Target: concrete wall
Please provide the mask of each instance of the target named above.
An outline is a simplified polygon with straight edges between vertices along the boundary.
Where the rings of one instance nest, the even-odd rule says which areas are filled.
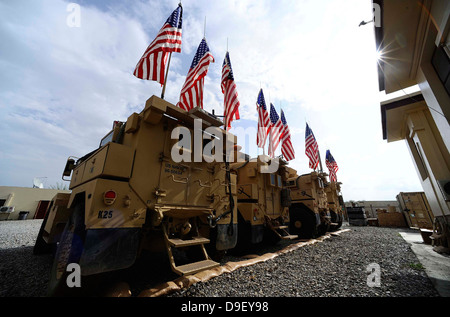
[[[416,79],[427,104],[430,110],[418,113],[415,118],[412,114],[407,125],[409,134],[408,136],[413,142],[407,140],[408,146],[415,162],[416,169],[425,167],[428,175],[423,175],[417,170],[426,195],[435,216],[450,216],[450,201],[446,201],[438,181],[450,180],[450,127],[449,123],[450,117],[450,98],[438,76],[431,62],[434,51],[439,44],[447,42],[450,32],[450,2],[443,0],[437,0],[432,2],[430,14],[433,18],[429,23],[425,36],[421,60],[417,73]],[[413,156],[414,148],[414,142],[419,152],[423,151],[419,160]]]
[[[397,68],[391,70],[391,76],[385,76],[385,81],[390,81],[395,89],[400,90],[401,86],[395,83],[399,78],[406,83],[411,80],[419,86],[424,103],[420,103],[412,97],[405,95],[404,100],[410,103],[392,108],[386,112],[388,128],[388,134],[400,130],[401,138],[405,140],[423,188],[431,208],[435,216],[450,219],[450,201],[441,184],[450,183],[450,97],[433,64],[433,60],[438,47],[442,44],[449,43],[450,25],[450,2],[446,0],[425,0],[417,7],[413,1],[410,6],[405,6],[405,1],[388,0],[383,3],[392,10],[382,13],[390,18],[384,20],[384,32],[393,36],[404,34],[408,38],[415,39],[399,51],[390,48],[389,60],[401,60],[403,56],[411,56],[407,63],[400,63]],[[417,20],[410,24],[397,22],[397,16],[404,16],[410,11],[415,11]],[[395,112],[402,108],[401,116]],[[390,43],[390,38],[384,40]],[[396,137],[391,140],[396,142]]]
[[[15,208],[14,212],[10,214],[8,220],[18,220],[20,211],[28,211],[29,213],[26,219],[33,219],[38,205],[39,201],[44,200],[50,201],[57,193],[71,193],[67,190],[48,189],[34,188],[18,187],[0,186],[0,199],[6,199],[4,206],[14,206]]]

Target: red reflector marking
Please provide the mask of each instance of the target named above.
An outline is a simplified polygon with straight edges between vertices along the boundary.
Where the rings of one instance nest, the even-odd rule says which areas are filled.
[[[104,196],[106,198],[115,199],[116,197],[116,193],[113,191],[109,191],[105,193]]]

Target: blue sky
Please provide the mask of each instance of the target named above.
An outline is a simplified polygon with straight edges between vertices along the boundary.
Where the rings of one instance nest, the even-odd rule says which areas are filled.
[[[394,200],[399,191],[422,191],[405,142],[388,143],[382,139],[380,101],[384,96],[378,92],[373,24],[358,28],[360,21],[372,19],[371,0],[299,0],[295,1],[265,0],[184,0],[182,53],[172,55],[165,100],[176,104],[190,64],[204,33],[216,62],[210,66],[205,83],[204,109],[221,114],[223,110],[223,96],[220,89],[221,68],[227,47],[227,42],[241,104],[241,120],[233,123],[234,131],[256,130],[257,116],[255,103],[259,89],[263,88],[267,103],[272,102],[277,110],[283,109],[291,131],[297,158],[289,164],[301,174],[310,172],[304,149],[304,129],[307,120],[316,137],[325,169],[324,154],[328,148],[339,166],[337,178],[342,181],[344,200]],[[47,188],[61,181],[61,175],[68,155],[80,157],[98,147],[101,138],[109,131],[114,120],[125,121],[132,112],[140,112],[149,96],[162,94],[159,83],[137,79],[132,74],[138,60],[179,1],[73,1],[80,5],[80,27],[70,27],[67,23],[69,2],[60,0],[30,1],[5,1],[0,3],[0,128],[0,186],[32,186],[33,178],[42,177]],[[262,151],[256,149],[256,136],[251,134],[240,141],[245,151],[254,156]]]

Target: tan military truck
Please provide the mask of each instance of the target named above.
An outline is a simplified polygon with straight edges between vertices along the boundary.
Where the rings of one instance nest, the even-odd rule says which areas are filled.
[[[214,244],[211,249],[226,250],[235,247],[237,240],[237,212],[236,175],[230,173],[229,165],[225,159],[227,155],[233,155],[232,149],[236,142],[235,136],[219,128],[224,123],[198,107],[187,112],[153,95],[147,102],[143,111],[129,116],[126,122],[115,122],[113,129],[101,140],[99,148],[77,160],[69,158],[63,174],[63,179],[71,175],[70,188],[72,192],[60,208],[50,208],[36,242],[35,252],[39,253],[45,243],[58,244],[51,276],[50,288],[63,287],[68,263],[78,263],[83,276],[130,267],[142,250],[167,251],[172,270],[183,276],[220,265],[211,259],[205,248],[210,242]],[[197,252],[187,252],[191,254],[201,254],[203,259],[180,265],[172,252],[174,248],[187,251],[197,248]]]
[[[295,170],[290,167],[289,176],[286,185],[291,191],[291,197],[292,203],[290,207],[290,232],[297,235],[301,238],[313,238],[321,235],[328,231],[331,223],[331,218],[329,213],[327,197],[324,188],[324,183],[325,173],[313,172],[299,176]]]
[[[278,158],[274,161],[270,157],[263,155],[250,159],[247,154],[243,163],[239,162],[231,164],[231,169],[237,173],[238,218],[239,219],[237,251],[247,251],[251,246],[262,242],[275,243],[283,239],[294,239],[298,237],[288,233],[289,221],[290,190],[283,185],[286,180],[286,162]]]
[[[325,191],[327,196],[329,212],[331,217],[330,230],[334,231],[340,228],[342,225],[344,214],[344,210],[345,206],[343,200],[341,192],[341,182],[329,181],[331,182],[325,182]]]
[[[322,235],[329,231],[332,224],[330,211],[329,207],[327,194],[325,189],[328,181],[327,178],[328,174],[322,172],[318,172],[318,177],[319,177],[317,193],[319,198],[318,202],[321,224],[319,227],[319,235]]]

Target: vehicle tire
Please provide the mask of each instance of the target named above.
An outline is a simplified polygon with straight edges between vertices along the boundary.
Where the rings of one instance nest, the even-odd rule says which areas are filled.
[[[350,219],[349,221],[349,225],[360,226],[367,226],[367,219]]]
[[[333,211],[330,211],[331,218],[331,222],[334,223],[338,224],[336,225],[330,225],[330,231],[335,231],[339,229],[341,227],[342,223],[342,215],[339,214]]]
[[[365,219],[367,218],[365,214],[351,214],[353,215],[349,215],[349,219]]]
[[[282,238],[278,235],[272,230],[266,227],[265,226],[263,241],[269,245],[276,245],[281,239]]]
[[[336,230],[337,230],[342,227],[343,219],[343,215],[340,215],[337,227],[336,226]]]
[[[330,229],[330,223],[328,222],[325,222],[321,223],[318,227],[318,235],[321,236],[327,233]]]
[[[365,214],[365,210],[362,208],[347,208],[347,213],[348,215],[359,214]]]
[[[76,204],[63,232],[59,243],[58,244],[51,273],[48,291],[50,296],[64,296],[71,295],[79,290],[76,288],[68,288],[66,280],[69,274],[66,270],[67,266],[71,263],[79,263],[81,258],[86,234],[84,219],[85,205],[84,207],[84,200]]]
[[[296,204],[291,206],[289,210],[290,214],[290,231],[289,229],[290,234],[296,235],[300,238],[308,239],[312,238],[316,238],[318,235],[316,223],[316,219],[315,214],[303,205]]]
[[[244,217],[243,219],[238,209],[238,231],[237,242],[236,247],[230,250],[232,254],[241,255],[250,250],[252,246],[252,239],[251,224],[245,221]]]

